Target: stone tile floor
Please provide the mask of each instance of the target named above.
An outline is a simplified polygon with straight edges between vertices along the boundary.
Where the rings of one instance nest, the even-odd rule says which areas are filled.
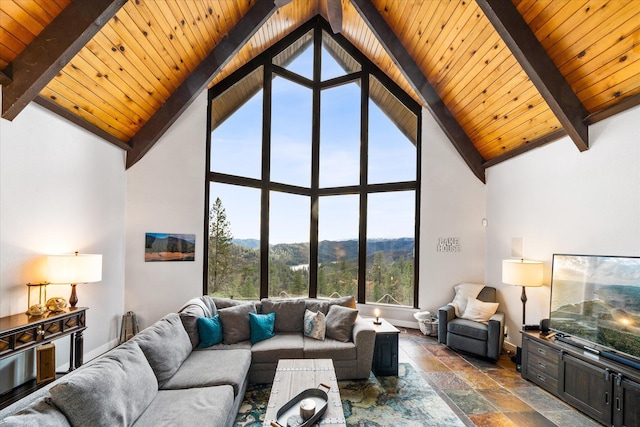
[[[456,352],[437,342],[437,338],[425,336],[417,329],[399,328],[401,332],[399,338],[399,362],[412,364],[467,426],[492,427],[599,427],[599,424],[532,383],[523,379],[506,353],[495,363]]]

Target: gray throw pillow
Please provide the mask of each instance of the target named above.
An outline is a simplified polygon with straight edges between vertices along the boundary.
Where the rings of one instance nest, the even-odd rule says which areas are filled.
[[[221,309],[217,310],[222,324],[223,339],[225,344],[232,344],[244,341],[249,340],[251,336],[250,329],[249,313],[257,313],[253,303],[244,303],[244,304]]]
[[[263,314],[275,313],[275,332],[302,332],[303,328],[305,308],[305,301],[302,299],[290,299],[276,300],[264,299],[261,301]]]
[[[343,342],[349,342],[352,338],[352,329],[358,315],[358,310],[337,305],[332,305],[329,309],[328,313],[326,316],[326,337],[334,339]]]
[[[192,343],[183,325],[179,315],[176,313],[171,313],[142,331],[133,338],[139,345],[146,357],[157,378],[160,388],[169,379],[171,378],[191,352],[193,348]]]
[[[154,373],[137,343],[130,341],[113,350],[95,362],[65,376],[60,383],[50,389],[51,400],[67,417],[71,425],[100,427],[123,426],[132,425],[145,410],[157,394],[158,384]]]

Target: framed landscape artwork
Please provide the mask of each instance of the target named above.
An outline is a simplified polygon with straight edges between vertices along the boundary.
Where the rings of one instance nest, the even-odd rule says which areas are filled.
[[[195,261],[195,234],[189,234],[153,233],[146,233],[145,238],[145,262],[183,261]]]

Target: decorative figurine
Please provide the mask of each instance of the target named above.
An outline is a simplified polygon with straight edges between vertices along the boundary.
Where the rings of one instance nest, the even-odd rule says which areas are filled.
[[[61,297],[54,297],[49,299],[48,298],[46,305],[46,309],[51,312],[59,312],[64,310],[67,306],[67,302],[65,298]]]
[[[26,314],[27,314],[32,317],[38,317],[43,315],[47,310],[47,308],[42,304],[34,304],[29,307],[29,308]]]

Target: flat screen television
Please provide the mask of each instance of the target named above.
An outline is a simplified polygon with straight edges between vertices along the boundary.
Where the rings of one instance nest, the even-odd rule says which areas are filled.
[[[550,329],[556,332],[556,336],[571,344],[582,346],[587,350],[594,351],[606,357],[617,358],[622,362],[631,361],[635,367],[640,361],[640,257],[578,255],[554,254],[552,268],[550,323]]]

